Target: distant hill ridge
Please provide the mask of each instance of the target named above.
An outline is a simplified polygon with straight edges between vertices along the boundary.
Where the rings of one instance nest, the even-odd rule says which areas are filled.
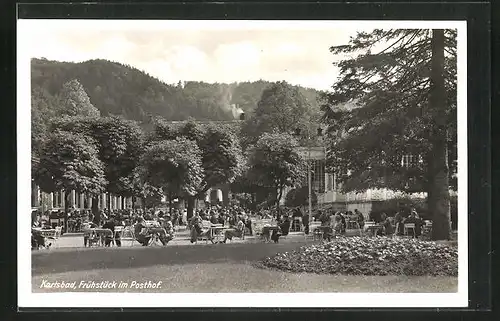
[[[189,119],[204,121],[227,121],[236,119],[235,106],[250,114],[254,110],[264,89],[269,86],[271,82],[261,80],[252,82],[244,82],[227,84],[190,81],[173,85],[167,84],[138,69],[131,66],[100,59],[86,61],[79,63],[52,61],[41,58],[31,60],[32,92],[36,92],[37,98],[33,108],[37,108],[36,104],[42,102],[50,106],[50,101],[58,95],[64,83],[76,78],[82,84],[92,103],[100,111],[102,116],[113,115],[120,115],[125,118],[142,122],[147,122],[150,117],[161,117],[171,121],[181,121]],[[314,110],[319,110],[317,99],[319,92],[313,89],[299,87],[301,92],[308,100]]]

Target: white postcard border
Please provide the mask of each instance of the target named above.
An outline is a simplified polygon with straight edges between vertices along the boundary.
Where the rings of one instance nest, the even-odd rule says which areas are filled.
[[[467,162],[467,28],[466,21],[249,21],[223,20],[219,21],[147,20],[37,20],[20,19],[17,23],[17,165],[18,225],[18,307],[368,307],[466,307],[468,303],[468,248],[467,211],[468,207]],[[457,100],[458,116],[458,208],[458,234],[459,272],[457,293],[159,293],[32,293],[30,236],[29,232],[30,218],[31,204],[24,195],[31,195],[31,129],[30,58],[27,49],[30,45],[26,36],[40,24],[52,28],[76,28],[118,30],[130,29],[139,30],[150,30],[183,28],[196,29],[264,29],[318,30],[325,28],[351,28],[355,29],[372,28],[456,28],[458,32]]]

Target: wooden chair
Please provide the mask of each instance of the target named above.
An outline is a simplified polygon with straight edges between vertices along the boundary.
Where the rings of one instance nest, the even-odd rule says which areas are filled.
[[[125,226],[121,232],[121,237],[122,245],[124,241],[130,241],[130,246],[133,246],[134,242],[136,242],[137,241],[135,235],[133,226]],[[116,226],[115,229],[116,231]]]
[[[311,222],[309,226],[309,234],[307,235],[304,233],[305,240],[309,239],[307,238],[309,237],[315,240],[319,238],[321,240],[323,236],[322,231],[318,229],[321,225],[321,223],[319,222]]]
[[[113,245],[117,245],[116,244],[117,237],[115,236],[119,235],[120,237],[119,239],[121,240],[121,236],[123,232],[124,227],[122,226],[115,226],[115,232],[113,236],[112,243]]]
[[[208,244],[208,241],[211,240],[210,229],[211,226],[211,222],[209,221],[203,220],[202,223],[202,231],[197,237],[195,244],[196,244],[198,240],[205,240],[206,244]]]
[[[361,236],[363,235],[361,227],[358,221],[354,220],[350,220],[346,222],[346,231],[347,229],[354,230],[358,230]]]
[[[60,237],[62,232],[62,226],[58,226],[52,231],[46,233],[48,234],[43,233],[47,240],[49,240],[51,244],[51,246],[54,246]]]
[[[426,223],[423,227],[421,235],[421,238],[426,239],[431,239],[432,231],[432,223],[433,222],[429,221],[424,222]]]
[[[416,224],[414,223],[405,223],[404,226],[404,234],[405,236],[409,236],[409,230],[412,230],[413,232],[413,238],[417,237],[416,236]]]

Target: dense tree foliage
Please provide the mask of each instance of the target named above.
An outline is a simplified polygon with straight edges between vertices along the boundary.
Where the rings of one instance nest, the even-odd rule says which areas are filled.
[[[272,189],[273,203],[279,206],[279,201],[283,195],[284,188],[288,185],[292,187],[301,183],[305,173],[304,161],[296,151],[297,143],[293,136],[288,134],[276,133],[264,133],[252,149],[252,153],[249,160],[249,167],[255,181],[258,185]]]
[[[301,186],[303,187],[291,189],[287,194],[285,198],[285,205],[288,207],[300,207],[305,206],[309,204],[309,191],[308,186]],[[315,206],[317,203],[317,197],[316,193],[312,190],[311,196],[312,202],[312,206]]]
[[[124,119],[120,117],[80,117],[65,117],[53,120],[52,125],[53,130],[62,130],[92,138],[95,142],[97,147],[97,156],[104,165],[104,171],[107,182],[106,191],[123,196],[130,196],[133,192],[134,188],[133,177],[133,171],[138,165],[139,158],[143,152],[143,133],[141,129],[135,122]],[[98,199],[96,198],[93,203],[93,209],[97,216],[97,207]]]
[[[32,106],[31,111],[31,151],[35,156],[39,156],[41,152],[41,149],[48,133],[48,128],[49,128],[51,119],[55,117],[57,114],[58,103],[56,98],[48,93],[44,88],[37,87],[32,89],[31,96],[31,102]]]
[[[264,90],[255,110],[245,122],[242,129],[242,133],[247,139],[247,144],[254,144],[262,134],[276,131],[282,133],[293,133],[298,129],[304,129],[303,132],[307,136],[308,130],[315,118],[311,105],[307,98],[300,92],[299,88],[283,81],[275,83]]]
[[[237,175],[240,174],[243,161],[242,154],[238,138],[231,132],[222,127],[214,125],[208,125],[205,130],[199,145],[202,152],[203,167],[205,172],[205,188],[209,188],[221,184],[232,183]]]
[[[81,116],[96,117],[100,116],[99,110],[93,106],[83,86],[75,78],[73,80],[66,82],[63,86],[59,96],[59,109],[58,111],[60,115],[77,116]]]
[[[213,124],[199,124],[194,121],[190,121],[180,124],[172,124],[161,119],[157,119],[151,144],[155,144],[159,141],[164,140],[171,140],[177,137],[182,137],[191,141],[195,142],[201,153],[203,172],[203,180],[195,194],[187,197],[188,203],[188,216],[191,217],[194,207],[195,198],[202,198],[210,188],[231,183],[240,172],[243,159],[241,149],[238,138],[230,128]]]
[[[449,238],[449,180],[456,170],[456,30],[399,30],[375,30],[369,33],[360,31],[348,44],[330,48],[333,54],[346,57],[335,64],[340,68],[340,80],[333,85],[333,91],[326,96],[328,103],[323,106],[324,118],[329,124],[330,152],[328,158],[330,166],[338,173],[337,177],[346,191],[359,191],[377,187],[386,187],[407,192],[424,191],[428,194],[429,209],[433,212],[435,239]]]
[[[204,174],[202,164],[202,153],[195,141],[189,140],[183,137],[179,137],[174,140],[168,140],[157,142],[148,146],[141,160],[142,176],[145,181],[158,188],[161,188],[171,202],[174,197],[182,197],[186,198],[194,196],[197,194],[203,181]]]
[[[43,191],[48,193],[60,190],[73,190],[94,195],[97,195],[105,190],[106,182],[104,171],[104,165],[98,157],[96,142],[90,137],[76,133],[60,131],[56,131],[48,135],[47,139],[43,146],[39,163],[34,172],[34,179]],[[68,209],[70,193],[66,193],[66,207]]]

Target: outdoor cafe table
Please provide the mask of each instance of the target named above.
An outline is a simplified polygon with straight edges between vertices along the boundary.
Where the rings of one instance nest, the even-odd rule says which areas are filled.
[[[165,229],[164,228],[160,226],[155,224],[154,226],[151,226],[147,228],[148,232],[152,237],[152,238],[149,244],[150,246],[157,244],[162,233],[164,233]]]
[[[91,228],[84,231],[84,237],[89,237],[93,234],[95,234],[98,238],[98,245],[102,246],[105,242],[104,241],[106,236],[110,236],[113,237],[112,231],[110,229],[96,228]]]
[[[376,224],[375,225],[371,225],[366,227],[366,229],[365,229],[368,234],[372,236],[376,236],[377,232],[381,230],[382,230],[382,225]]]
[[[38,233],[43,237],[49,237],[54,236],[54,235],[56,231],[55,229],[45,229],[34,227],[36,228],[32,228],[32,231],[34,231]]]
[[[325,237],[328,233],[333,234],[333,230],[331,226],[317,226],[313,231],[313,235],[316,236],[320,237],[320,239]]]
[[[270,226],[272,225],[265,225],[267,226],[263,226],[262,231],[262,235],[265,241],[270,242],[270,238],[272,234],[272,232],[279,229],[280,228],[276,225]]]
[[[226,229],[224,226],[218,225],[213,225],[209,227],[210,233],[210,237],[212,241],[213,242],[217,243],[221,241],[222,240],[220,240],[224,233],[222,232]]]

